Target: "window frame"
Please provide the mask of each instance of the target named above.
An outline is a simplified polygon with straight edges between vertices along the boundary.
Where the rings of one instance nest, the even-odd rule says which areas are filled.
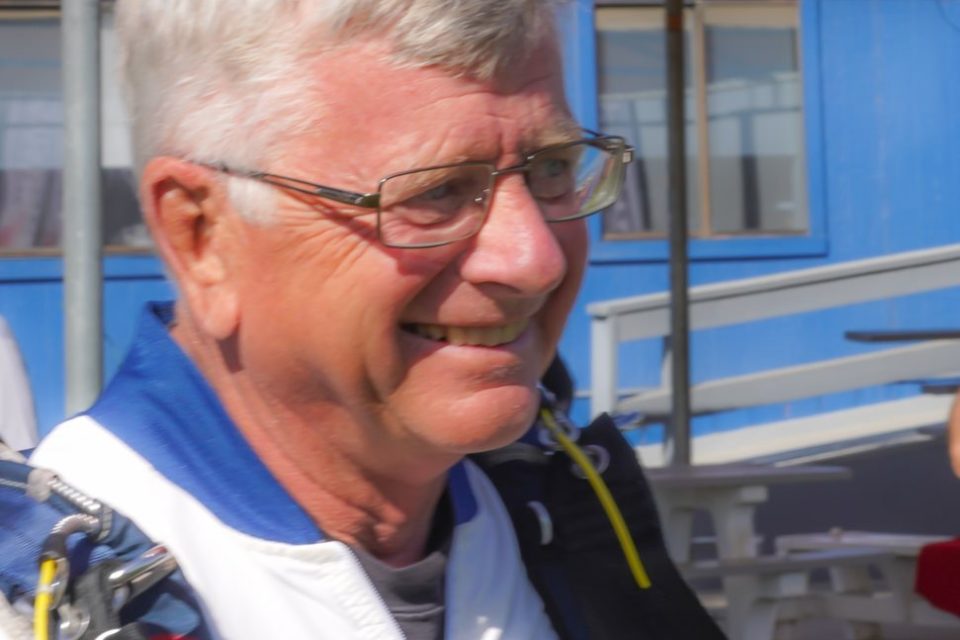
[[[0,20],[19,20],[55,19],[62,30],[62,12],[60,0],[43,0],[11,1],[0,0]],[[21,265],[17,270],[24,271],[19,259],[40,259],[41,263],[49,259],[61,259],[63,254],[62,235],[58,246],[10,247],[0,247],[0,260],[12,262]],[[105,244],[101,247],[104,257],[123,256],[137,257],[152,256],[154,252],[153,245]],[[114,2],[110,0],[100,0],[101,12],[112,12]],[[105,73],[113,73],[110,64],[103,65],[104,47],[101,39],[101,64]],[[107,181],[105,175],[106,170],[121,168],[101,165],[102,180],[104,188]],[[38,267],[40,273],[45,278],[49,272],[49,267]],[[32,279],[34,269],[26,269],[25,278]],[[105,131],[101,128],[101,145],[105,144]],[[0,269],[0,278],[4,277],[8,269]],[[100,93],[103,99],[104,84],[101,79]],[[101,118],[106,103],[101,101]],[[106,190],[104,189],[104,206],[106,206]],[[133,166],[126,168],[133,172]],[[105,216],[102,223],[106,224]],[[63,213],[61,204],[61,217]]]
[[[768,234],[762,232],[702,237],[691,236],[688,243],[689,260],[700,260],[824,256],[828,251],[828,242],[825,209],[824,149],[822,115],[820,23],[819,3],[797,1],[800,73],[803,111],[802,117],[808,227],[807,232]],[[598,215],[590,220],[591,250],[591,263],[639,262],[661,262],[669,259],[668,237],[617,238],[604,237],[602,219]],[[591,37],[583,42],[579,54],[588,55],[592,65],[582,65],[581,71],[590,75],[585,84],[592,84],[594,100],[592,107],[579,109],[589,118],[589,125],[599,127],[598,99],[599,94],[598,71],[596,67],[596,7],[662,7],[665,0],[600,0],[593,3],[591,15]],[[710,0],[687,0],[683,5],[689,9],[710,4]],[[709,175],[699,170],[694,180],[709,180]],[[698,166],[708,161],[706,154],[698,154]],[[777,0],[764,1],[763,4],[788,4]]]

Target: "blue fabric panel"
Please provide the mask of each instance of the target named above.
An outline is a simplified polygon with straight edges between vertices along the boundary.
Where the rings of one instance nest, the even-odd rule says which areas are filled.
[[[478,506],[469,483],[462,460],[449,471],[449,493],[453,506],[455,525],[464,524],[472,519],[477,512]]]
[[[226,413],[215,394],[187,356],[169,336],[166,325],[172,321],[173,303],[150,303],[140,322],[137,338],[115,377],[88,414],[147,459],[163,475],[198,499],[225,524],[255,537],[296,544],[317,542],[324,537],[312,520],[281,486],[249,446]]]

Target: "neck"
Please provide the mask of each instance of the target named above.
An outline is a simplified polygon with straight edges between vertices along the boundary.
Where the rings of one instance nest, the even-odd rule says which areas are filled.
[[[171,333],[202,373],[247,441],[282,486],[328,536],[364,550],[391,566],[405,566],[424,558],[433,518],[446,484],[447,470],[457,459],[447,459],[430,464],[423,455],[414,456],[392,455],[388,444],[366,434],[380,435],[367,424],[361,424],[344,407],[326,403],[286,402],[256,384],[217,343],[204,338],[187,319],[180,317]]]

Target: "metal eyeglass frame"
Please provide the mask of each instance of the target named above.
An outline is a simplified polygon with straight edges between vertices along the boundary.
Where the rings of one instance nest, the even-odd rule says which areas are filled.
[[[467,166],[485,165],[495,167],[492,163],[480,162],[461,162],[423,167],[392,173],[378,180],[378,192],[364,193],[353,192],[300,179],[261,171],[247,171],[235,169],[223,164],[204,164],[209,168],[230,175],[257,180],[280,188],[353,206],[375,210],[380,215],[381,188],[388,180],[418,172]],[[593,136],[543,147],[525,156],[522,162],[500,169],[493,168],[490,173],[490,184],[493,185],[497,177],[508,174],[528,171],[533,161],[543,153],[585,143],[601,146],[606,152],[621,151],[620,168],[634,161],[634,148],[621,137],[599,133],[583,128],[583,132]],[[452,239],[447,241],[406,245],[383,244],[397,248],[424,248],[449,244],[459,239]],[[549,222],[560,222],[587,217],[597,211],[591,211],[567,217],[548,219]],[[378,218],[377,230],[379,238],[380,231]]]

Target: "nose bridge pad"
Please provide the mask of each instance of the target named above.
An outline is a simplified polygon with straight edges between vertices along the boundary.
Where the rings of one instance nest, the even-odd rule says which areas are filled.
[[[497,226],[507,225],[501,228],[510,228],[514,241],[524,238],[531,238],[542,233],[552,233],[548,228],[532,230],[531,225],[548,227],[548,221],[544,218],[541,205],[529,188],[527,177],[529,166],[527,162],[497,170],[493,175],[493,179],[488,190],[484,226],[490,225],[492,216],[498,219],[493,224]],[[505,190],[505,185],[497,185],[497,179],[518,173],[523,184],[512,184]],[[506,196],[507,207],[505,211],[493,212],[494,208],[504,209],[504,196]],[[535,220],[529,217],[534,210],[537,214]],[[499,198],[500,205],[495,204]],[[510,192],[504,195],[504,191]],[[517,258],[522,254],[516,254]]]
[[[526,186],[526,175],[529,169],[529,165],[525,162],[523,163],[507,167],[497,170],[492,173],[490,190],[495,190],[497,181],[502,177],[517,173],[524,174],[523,179]]]
[[[524,182],[523,188],[527,190],[527,197],[532,201],[536,201],[531,192],[530,194],[527,184],[527,175],[529,168],[529,164],[525,162],[520,164],[515,165],[494,171],[492,174],[490,187],[484,192],[488,199],[487,206],[489,216],[489,209],[492,208],[492,200],[496,197],[497,183],[500,178],[513,174],[522,174]]]
[[[494,179],[496,177],[513,173],[526,173],[529,167],[527,163],[523,163],[511,166],[500,169],[494,172]]]

